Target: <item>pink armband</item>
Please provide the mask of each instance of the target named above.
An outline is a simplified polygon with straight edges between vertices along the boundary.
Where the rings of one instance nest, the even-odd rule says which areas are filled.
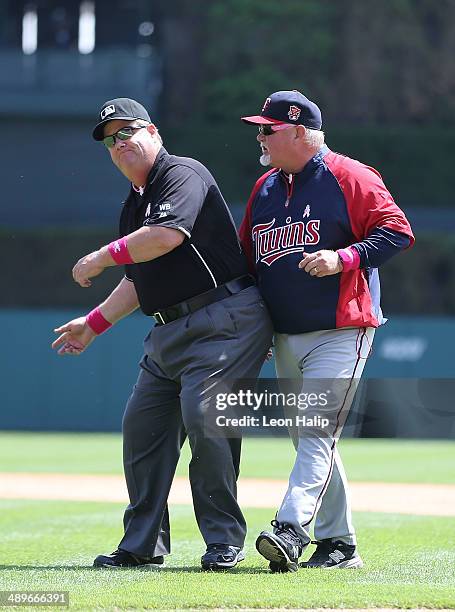
[[[98,335],[101,334],[112,326],[112,323],[106,320],[102,314],[99,305],[86,315],[86,322],[91,329]]]
[[[134,263],[128,250],[126,237],[124,237],[112,242],[108,245],[108,249],[111,256],[116,263],[120,265],[123,264],[130,264]]]
[[[344,249],[339,249],[336,251],[340,258],[342,262],[343,267],[343,271],[354,270],[359,269],[360,265],[360,257],[358,251],[353,247],[349,247]]]

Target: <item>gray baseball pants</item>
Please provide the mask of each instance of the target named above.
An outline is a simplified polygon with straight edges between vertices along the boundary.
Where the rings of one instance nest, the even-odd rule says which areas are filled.
[[[355,394],[366,360],[370,353],[375,330],[371,328],[345,328],[333,330],[326,330],[293,335],[277,334],[275,338],[277,376],[281,379],[293,380],[297,392],[316,393],[329,391],[327,407],[306,408],[303,412],[309,419],[317,415],[329,417],[330,425],[322,431],[318,426],[291,430],[291,435],[297,452],[294,466],[290,475],[288,488],[276,518],[281,523],[288,523],[297,531],[304,545],[310,542],[310,525],[315,516],[314,535],[317,540],[326,539],[341,540],[349,544],[356,544],[355,530],[352,522],[350,496],[345,471],[336,446]]]
[[[200,394],[208,377],[215,375],[223,384],[231,384],[235,378],[256,378],[272,341],[272,325],[264,303],[256,287],[249,288],[165,325],[154,327],[144,341],[144,354],[138,379],[127,404],[123,420],[124,454],[124,468],[130,501],[124,515],[124,535],[118,547],[141,556],[167,555],[170,551],[170,530],[167,500],[183,442],[188,435],[192,456],[189,468],[189,474],[196,520],[206,544],[221,543],[243,547],[246,530],[246,523],[236,499],[241,447],[241,439],[206,436]]]

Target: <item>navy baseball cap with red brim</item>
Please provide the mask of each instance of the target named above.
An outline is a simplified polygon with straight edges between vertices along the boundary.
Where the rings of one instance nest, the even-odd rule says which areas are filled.
[[[251,124],[281,124],[285,123],[289,124],[302,125],[311,129],[320,130],[322,126],[322,119],[321,112],[318,106],[296,90],[290,91],[279,91],[272,94],[267,98],[262,108],[260,115],[248,116],[240,118],[245,122]]]

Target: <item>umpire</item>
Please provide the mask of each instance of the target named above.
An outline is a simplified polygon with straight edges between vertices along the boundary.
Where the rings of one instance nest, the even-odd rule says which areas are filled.
[[[205,432],[201,396],[205,381],[215,375],[224,387],[239,377],[256,377],[271,344],[272,328],[267,311],[247,267],[231,215],[216,183],[209,171],[196,160],[171,155],[162,147],[162,139],[144,107],[133,99],[117,98],[102,105],[93,137],[107,147],[113,162],[132,184],[120,217],[120,238],[81,258],[73,268],[73,279],[83,287],[89,287],[92,279],[109,266],[125,265],[125,276],[104,302],[89,313],[54,330],[59,335],[52,345],[61,354],[77,355],[110,326],[139,307],[145,315],[154,317],[156,323],[145,340],[138,379],[127,404],[123,420],[124,468],[130,501],[124,515],[124,535],[117,549],[111,554],[98,556],[93,563],[98,567],[159,567],[170,552],[170,531],[167,500],[183,442],[188,435],[192,456],[189,471],[196,520],[207,547],[201,561],[202,569],[224,569],[233,567],[245,557],[242,550],[247,526],[236,499],[236,483],[239,472],[241,442],[240,438],[212,437]]]

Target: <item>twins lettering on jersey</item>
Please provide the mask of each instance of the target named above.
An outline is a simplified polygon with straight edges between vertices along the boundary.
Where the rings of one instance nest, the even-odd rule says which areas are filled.
[[[292,253],[299,253],[303,251],[306,245],[315,245],[319,243],[320,239],[320,220],[298,221],[291,223],[289,217],[289,223],[283,226],[275,226],[275,218],[268,223],[258,224],[252,228],[252,235],[256,248],[256,263],[261,262],[270,267],[278,259]]]

